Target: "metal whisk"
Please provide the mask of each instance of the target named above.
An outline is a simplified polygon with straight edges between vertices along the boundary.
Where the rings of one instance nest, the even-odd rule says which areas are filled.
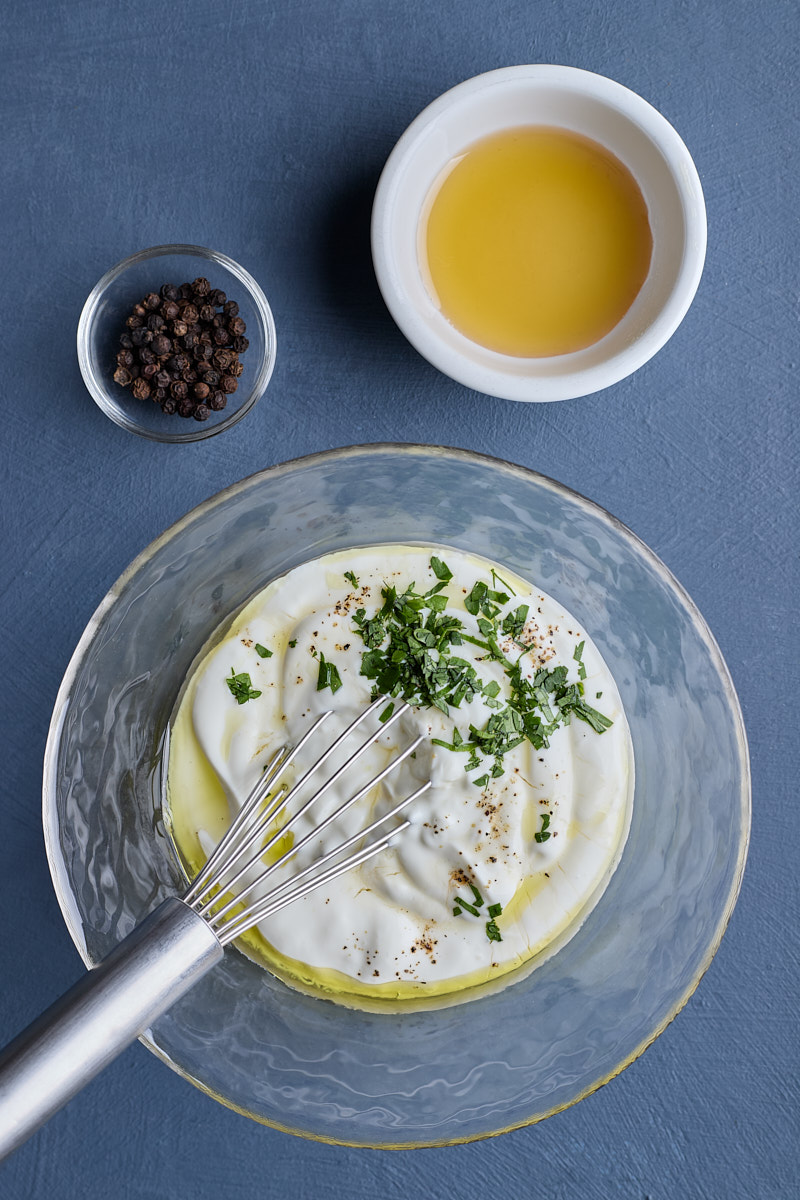
[[[429,780],[366,827],[346,839],[289,878],[269,884],[271,877],[409,757],[424,739],[419,736],[374,777],[284,853],[266,865],[271,852],[280,851],[279,843],[410,706],[404,702],[292,813],[292,804],[346,741],[389,698],[382,696],[361,713],[324,751],[295,783],[285,786],[281,779],[331,713],[325,712],[294,747],[276,752],[230,827],[183,897],[166,899],[102,961],[0,1053],[0,1160],[14,1150],[221,960],[225,946],[261,920],[377,854],[411,823],[406,819],[391,821],[431,786]]]

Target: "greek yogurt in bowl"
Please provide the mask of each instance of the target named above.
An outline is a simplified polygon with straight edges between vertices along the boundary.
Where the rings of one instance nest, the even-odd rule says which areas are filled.
[[[332,554],[299,565],[264,588],[212,641],[189,676],[173,721],[168,775],[169,827],[188,875],[196,873],[279,746],[296,744],[322,712],[333,710],[325,729],[326,744],[380,693],[388,698],[378,717],[387,729],[357,770],[337,781],[286,839],[289,849],[420,734],[426,739],[411,758],[278,871],[289,878],[430,779],[433,787],[406,812],[411,824],[388,850],[263,921],[244,940],[243,949],[291,986],[352,1006],[393,1010],[421,1001],[450,1004],[478,996],[496,980],[510,981],[542,962],[574,934],[601,896],[622,853],[632,814],[633,756],[629,728],[613,677],[585,630],[556,600],[505,568],[453,548],[381,545]],[[388,725],[403,698],[413,706]],[[306,767],[322,747],[312,740]]]

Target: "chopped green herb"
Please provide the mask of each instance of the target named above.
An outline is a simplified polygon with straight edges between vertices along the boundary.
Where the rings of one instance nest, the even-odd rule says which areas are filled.
[[[265,659],[272,657],[272,651],[268,649],[260,643],[256,642],[255,645],[255,649],[260,658]]]
[[[601,698],[603,694],[602,691],[598,691],[596,694],[596,699],[600,699]]]
[[[480,892],[474,884],[470,882],[469,885],[474,897],[476,907],[480,908],[483,906],[484,902]]]
[[[233,667],[231,670],[231,675],[226,678],[226,683],[233,697],[236,699],[237,703],[242,704],[250,700],[257,698],[262,694],[260,690],[253,688],[250,675],[246,672],[236,674]]]
[[[330,663],[325,660],[324,654],[319,653],[319,670],[317,684],[317,691],[323,690],[328,686],[334,694],[343,685],[337,668],[334,664]]]
[[[491,570],[492,580],[495,586],[499,583],[502,587],[506,588],[511,595],[516,596],[516,592],[492,569]]]
[[[487,910],[487,915],[491,918],[497,917],[502,914],[503,909],[501,904],[496,903],[489,906]]]
[[[491,941],[501,942],[503,940],[499,929],[495,921],[492,919],[486,923],[486,930],[487,938]]]
[[[479,916],[479,912],[478,907],[456,895],[455,899],[455,903],[459,905],[464,909],[474,915]]]
[[[434,556],[430,566],[440,581],[423,596],[411,585],[400,595],[394,585],[381,588],[382,606],[371,617],[363,606],[357,609],[352,620],[364,644],[360,673],[372,681],[372,696],[401,697],[414,706],[437,708],[446,715],[480,695],[492,712],[482,730],[470,724],[467,738],[455,729],[452,742],[434,738],[432,743],[468,755],[464,771],[473,772],[488,758],[492,766],[473,781],[481,788],[504,774],[503,757],[526,739],[536,750],[548,747],[553,732],[579,718],[600,734],[613,723],[587,704],[583,697],[583,665],[581,661],[585,641],[575,648],[574,656],[579,665],[579,682],[568,683],[568,667],[540,668],[531,678],[520,664],[534,647],[520,641],[530,610],[525,604],[502,616],[502,606],[509,604],[509,594],[489,588],[485,581],[478,580],[464,599],[465,609],[476,618],[480,638],[467,633],[463,620],[446,611],[448,600],[440,591],[452,575],[447,565]],[[500,663],[510,688],[505,702],[499,682],[482,680],[473,665],[453,651],[465,642],[478,646],[488,659]],[[510,636],[522,652],[513,663],[497,643],[500,635]],[[494,572],[493,582],[509,586]]]
[[[585,640],[582,640],[576,647],[574,651],[573,656],[574,660],[579,662],[582,660],[582,656],[585,644]]]
[[[359,584],[358,579],[352,571],[344,571],[344,577],[353,587],[358,588]]]
[[[394,710],[394,703],[391,703],[380,713],[379,718],[380,723],[384,723],[391,717]]]
[[[547,832],[550,824],[550,815],[544,812],[541,816],[541,829],[534,834],[535,840],[538,843],[542,843],[549,839],[551,835],[550,832]]]
[[[290,648],[295,648],[297,645],[297,639],[293,639],[288,642],[289,649]]]

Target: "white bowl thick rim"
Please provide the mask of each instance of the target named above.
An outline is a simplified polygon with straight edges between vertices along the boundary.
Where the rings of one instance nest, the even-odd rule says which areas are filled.
[[[264,395],[274,369],[277,349],[274,317],[264,292],[250,273],[229,256],[204,246],[176,242],[149,247],[130,255],[109,269],[97,282],[88,296],[80,315],[77,332],[77,350],[79,365],[85,385],[100,409],[119,426],[150,440],[176,443],[202,440],[230,428],[243,418]],[[247,291],[262,324],[265,344],[265,352],[248,399],[222,421],[209,426],[200,424],[192,429],[155,431],[141,424],[111,403],[102,376],[95,370],[91,350],[91,332],[98,308],[107,288],[132,266],[147,260],[166,256],[198,257],[214,263],[229,271]]]
[[[648,361],[675,332],[694,298],[703,269],[707,238],[706,213],[700,180],[689,151],[671,124],[644,99],[614,80],[573,67],[550,65],[521,65],[494,70],[466,80],[437,98],[410,124],[390,154],[378,183],[372,214],[372,256],[379,286],[393,319],[411,343],[434,366],[462,384],[492,396],[524,402],[549,402],[587,395],[617,383]],[[489,133],[502,128],[536,124],[568,127],[606,145],[635,175],[648,203],[655,238],[650,273],[631,309],[610,333],[593,345],[572,354],[542,358],[518,358],[490,351],[460,334],[437,309],[425,287],[418,264],[417,231],[423,202],[437,175],[453,156]],[[665,188],[650,188],[630,156],[635,141],[662,183],[672,188],[672,219],[682,225],[682,236],[676,240],[673,229],[667,246],[666,226],[657,213]],[[619,125],[619,138],[605,137],[585,124],[587,113]],[[668,285],[660,276],[659,253],[667,263],[667,252],[674,275]],[[532,98],[543,101],[543,111],[530,112]]]

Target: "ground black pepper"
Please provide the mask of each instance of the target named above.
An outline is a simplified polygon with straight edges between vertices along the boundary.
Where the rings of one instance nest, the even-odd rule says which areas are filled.
[[[236,391],[243,368],[239,356],[247,350],[250,341],[244,336],[246,324],[239,314],[239,306],[203,276],[178,286],[168,283],[149,293],[130,312],[120,337],[113,378],[118,385],[130,388],[136,400],[150,399],[159,404],[163,412],[202,421],[226,406],[228,396]]]

